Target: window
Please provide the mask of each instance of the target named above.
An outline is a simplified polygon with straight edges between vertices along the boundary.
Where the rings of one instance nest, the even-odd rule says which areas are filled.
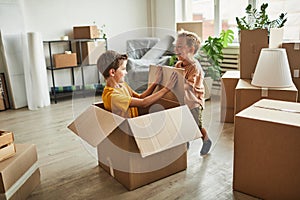
[[[284,40],[299,40],[300,38],[300,7],[298,6],[294,6],[298,4],[298,0],[257,0],[257,8],[259,9],[262,4],[264,3],[268,3],[267,14],[268,14],[270,19],[273,20],[278,18],[281,13],[287,13],[287,21],[284,27]]]
[[[213,0],[192,0],[192,20],[195,21],[202,21],[203,23],[203,32],[202,39],[203,41],[207,39],[209,37],[207,36],[212,36],[215,34],[214,27],[214,5]]]
[[[248,0],[224,0],[220,0],[220,17],[222,24],[222,30],[226,30],[231,29],[234,33],[234,42],[239,42],[238,39],[238,30],[236,21],[236,17],[246,16],[244,15],[246,15],[245,10],[245,9],[249,3],[248,4]]]
[[[220,32],[222,30],[230,29],[234,31],[235,35],[235,42],[238,42],[238,29],[237,29],[235,17],[245,15],[245,9],[248,4],[248,0],[238,0],[240,1],[232,0],[222,0],[218,1],[210,0],[192,0],[192,10],[193,20],[203,20],[203,40],[207,40],[208,36],[212,36],[216,35],[216,31]],[[215,9],[214,2],[220,2],[220,9],[219,14],[221,22],[215,21]],[[221,30],[215,30],[215,23],[221,23],[220,28]]]
[[[190,21],[188,20],[197,21],[203,21],[203,34],[202,39],[205,40],[210,36],[218,35],[221,30],[225,30],[230,29],[234,31],[234,36],[235,38],[234,42],[238,42],[238,31],[235,17],[241,17],[246,16],[245,9],[249,3],[256,3],[257,10],[258,8],[259,10],[262,3],[268,3],[267,12],[271,20],[278,18],[280,13],[287,13],[287,22],[284,27],[284,40],[300,40],[300,7],[296,6],[299,0],[230,0],[182,0],[181,3],[182,8],[186,11],[182,11],[183,15],[179,20],[177,17],[177,21]],[[220,20],[217,20],[219,16]]]

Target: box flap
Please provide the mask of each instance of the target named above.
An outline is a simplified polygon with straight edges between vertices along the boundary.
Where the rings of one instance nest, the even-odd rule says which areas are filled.
[[[129,125],[131,129],[136,142],[142,156],[145,157],[182,144],[195,139],[201,137],[202,135],[188,107],[185,105],[179,107],[145,115],[135,118],[128,119]]]
[[[164,87],[170,79],[171,74],[175,71],[178,75],[178,80],[176,84],[172,90],[166,94],[165,94],[163,98],[166,99],[181,103],[180,104],[180,105],[184,105],[184,70],[179,68],[176,68],[168,66],[161,66],[163,71],[163,77],[161,83],[162,86],[157,87],[154,92],[155,92],[161,89],[163,85]],[[156,69],[159,66],[151,65],[150,66],[148,80],[149,83],[154,82]]]
[[[246,109],[240,112],[235,116],[237,117],[241,117],[255,119],[265,121],[273,122],[277,123],[290,125],[300,127],[300,104],[298,103],[283,101],[266,99],[262,99]]]
[[[126,119],[100,108],[96,106],[92,105],[85,111],[74,120],[68,127],[71,130],[84,140],[94,147],[95,147],[103,140],[117,127]]]

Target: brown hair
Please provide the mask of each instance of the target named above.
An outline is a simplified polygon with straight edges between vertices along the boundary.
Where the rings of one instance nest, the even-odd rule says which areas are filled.
[[[111,50],[108,50],[99,57],[97,61],[97,67],[98,69],[104,77],[105,79],[109,77],[109,71],[110,69],[114,69],[117,70],[122,63],[123,62],[128,59],[128,56],[125,54],[120,54],[115,51]]]
[[[187,46],[190,47],[194,47],[195,51],[194,49],[194,54],[199,50],[201,42],[201,39],[200,38],[196,33],[183,30],[182,30],[178,32],[177,37],[185,37]]]

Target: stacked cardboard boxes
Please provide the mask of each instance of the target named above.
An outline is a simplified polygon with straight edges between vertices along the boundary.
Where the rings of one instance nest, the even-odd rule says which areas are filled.
[[[149,108],[139,110],[139,116],[134,118],[124,118],[115,114],[105,110],[102,103],[91,106],[74,120],[68,127],[70,129],[79,136],[93,146],[97,147],[99,165],[112,176],[129,190],[132,190],[175,173],[186,169],[187,165],[186,144],[189,141],[200,137],[201,134],[187,106],[183,104],[183,93],[184,79],[182,70],[169,67],[163,67],[163,85],[167,82],[172,72],[175,71],[179,74],[177,83],[170,93],[167,94],[154,105]],[[155,71],[155,66],[150,66],[149,79],[150,83],[153,79]]]
[[[262,199],[300,199],[300,175],[299,171],[300,165],[299,155],[300,149],[300,103],[264,99],[238,113],[235,118],[234,143],[234,162],[233,185],[233,189]]]
[[[40,172],[38,167],[37,158],[37,153],[35,145],[31,144],[15,144],[16,149],[16,153],[11,157],[0,162],[0,199],[7,199],[22,200],[27,198],[40,182]]]

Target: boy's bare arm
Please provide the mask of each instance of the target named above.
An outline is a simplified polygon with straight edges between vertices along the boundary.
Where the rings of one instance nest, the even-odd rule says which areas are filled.
[[[142,99],[152,94],[157,85],[161,82],[163,74],[162,76],[162,67],[157,67],[156,71],[155,72],[155,77],[156,77],[154,82],[150,84],[148,88],[140,95],[141,100]]]
[[[144,98],[135,98],[133,97],[131,101],[130,106],[143,107],[147,107],[151,105],[157,101],[161,98],[174,87],[177,82],[178,78],[176,73],[174,71],[171,76],[169,81],[168,81],[167,85],[157,92],[148,96]]]

